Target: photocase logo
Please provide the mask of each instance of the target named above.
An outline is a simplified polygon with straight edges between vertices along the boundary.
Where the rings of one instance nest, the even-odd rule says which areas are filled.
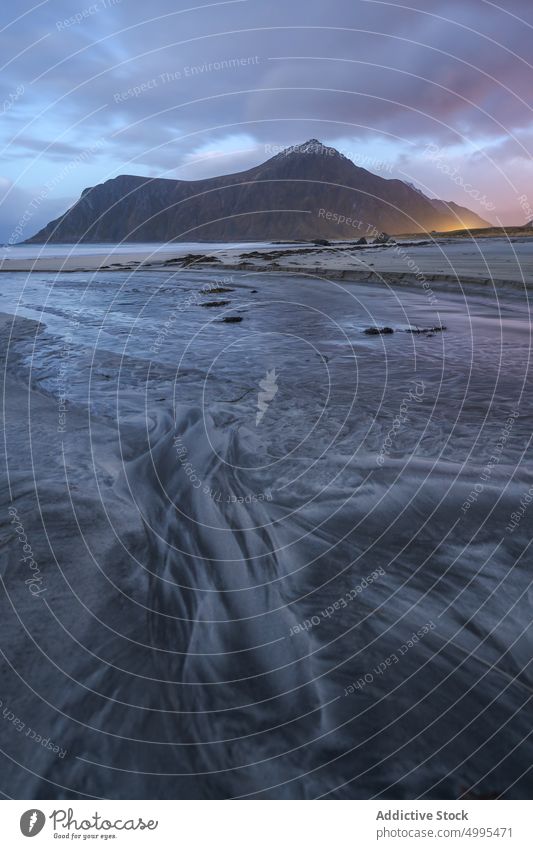
[[[37,809],[31,809],[22,814],[20,821],[20,828],[23,835],[27,837],[33,837],[40,833],[44,826],[46,821],[45,813]]]
[[[278,390],[277,377],[275,369],[267,370],[265,378],[259,381],[260,392],[259,390],[257,405],[258,411],[256,415],[256,427],[261,422],[267,410],[269,405],[275,396]]]

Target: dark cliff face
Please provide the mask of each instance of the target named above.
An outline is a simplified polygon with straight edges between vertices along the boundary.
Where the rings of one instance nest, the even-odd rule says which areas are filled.
[[[182,181],[121,176],[84,191],[78,202],[61,217],[50,223],[28,241],[41,242],[199,241],[346,239],[375,235],[373,230],[393,234],[489,226],[487,222],[463,207],[434,202],[402,181],[382,178],[358,167],[335,150],[324,146],[315,139],[280,153],[259,166],[244,172],[198,181]]]

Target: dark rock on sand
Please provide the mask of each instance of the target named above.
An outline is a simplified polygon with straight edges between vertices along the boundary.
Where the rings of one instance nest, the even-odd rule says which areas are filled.
[[[445,331],[447,329],[446,326],[440,325],[442,326],[437,326],[426,328],[413,327],[407,328],[405,332],[413,334],[433,334]]]
[[[394,333],[394,329],[389,327],[370,327],[365,329],[364,332],[367,335],[385,335]]]

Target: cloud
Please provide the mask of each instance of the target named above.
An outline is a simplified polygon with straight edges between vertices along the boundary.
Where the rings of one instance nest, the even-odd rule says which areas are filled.
[[[7,244],[15,244],[28,238],[51,220],[56,218],[72,205],[74,198],[61,196],[50,197],[43,188],[39,188],[32,192],[21,189],[15,185],[8,179],[0,176],[0,243]]]
[[[1,83],[4,105],[21,85],[25,91],[7,110],[2,127],[7,176],[27,191],[37,182],[35,155],[44,169],[76,156],[91,139],[106,138],[106,149],[60,190],[77,194],[85,186],[122,172],[197,178],[250,167],[262,160],[266,144],[291,144],[315,136],[328,143],[349,137],[365,148],[391,146],[390,158],[410,157],[408,172],[425,174],[419,155],[428,141],[452,149],[482,146],[488,154],[476,160],[463,159],[462,167],[475,167],[476,180],[500,203],[501,173],[520,155],[520,140],[530,136],[533,118],[529,104],[533,73],[529,63],[533,10],[526,0],[511,0],[501,9],[483,0],[420,1],[410,10],[399,3],[356,0],[313,0],[207,3],[194,7],[165,0],[153,0],[148,6],[138,0],[99,0],[77,4],[63,0],[35,7],[24,0],[18,13],[29,12],[5,31],[8,56]],[[513,202],[509,192],[501,197],[509,210]],[[465,202],[459,191],[451,199]]]

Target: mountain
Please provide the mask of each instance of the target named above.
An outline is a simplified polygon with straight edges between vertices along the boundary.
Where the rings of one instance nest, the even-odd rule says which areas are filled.
[[[65,243],[138,241],[147,242],[185,241],[205,241],[349,239],[372,235],[374,230],[394,234],[491,226],[473,212],[456,204],[433,200],[399,179],[385,179],[357,166],[336,150],[312,139],[305,143],[288,148],[260,165],[243,172],[196,181],[120,176],[83,191],[79,200],[61,217],[51,222],[28,241]]]
[[[452,215],[455,221],[465,220],[468,219],[471,223],[467,224],[468,229],[475,229],[481,227],[490,227],[494,225],[482,219],[474,213],[466,208],[459,205],[452,201],[445,201],[438,199],[430,199],[431,203],[436,210],[446,215]],[[455,227],[456,231],[460,227]]]

